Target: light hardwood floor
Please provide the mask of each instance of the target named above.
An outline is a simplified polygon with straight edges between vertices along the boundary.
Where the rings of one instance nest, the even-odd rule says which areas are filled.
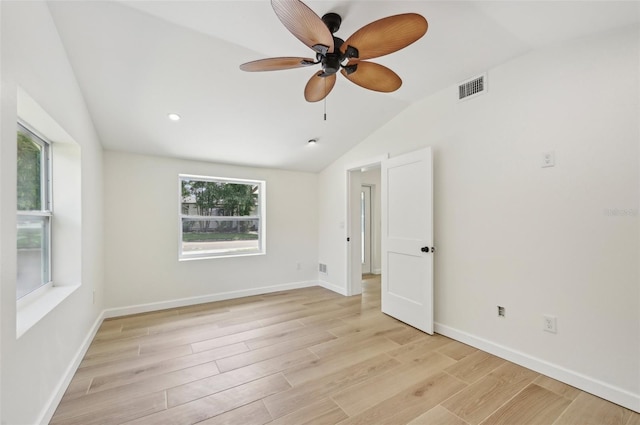
[[[640,415],[519,366],[440,335],[429,336],[380,313],[380,280],[376,277],[365,280],[363,296],[344,297],[319,287],[295,290],[107,320],[103,323],[55,413],[50,424],[224,424],[228,425],[299,424],[523,425],[527,424],[556,425],[640,425]]]

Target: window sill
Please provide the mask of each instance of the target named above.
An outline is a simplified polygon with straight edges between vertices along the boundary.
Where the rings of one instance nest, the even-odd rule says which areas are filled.
[[[243,253],[235,252],[221,253],[217,254],[207,253],[196,255],[184,255],[179,257],[178,260],[179,262],[196,260],[202,260],[220,258],[246,257],[253,256],[257,256],[266,255],[266,251],[252,251]]]
[[[24,303],[18,302],[16,320],[16,337],[19,338],[35,325],[81,286],[77,285],[51,286],[35,297]]]

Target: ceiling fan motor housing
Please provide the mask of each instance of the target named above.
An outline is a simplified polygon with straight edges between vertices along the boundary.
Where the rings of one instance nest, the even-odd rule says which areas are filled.
[[[339,51],[336,53],[328,53],[322,60],[322,66],[325,76],[332,75],[336,73],[340,70],[342,61],[344,60],[344,56]]]
[[[316,56],[318,61],[322,64],[323,74],[319,75],[324,77],[336,74],[343,67],[342,63],[350,56],[346,53],[342,53],[341,48],[344,43],[343,39],[333,36],[334,45],[334,49],[332,53],[324,52],[318,52]]]
[[[317,59],[320,63],[321,61],[323,73],[319,76],[324,77],[333,75],[340,71],[342,64],[347,57],[340,51],[341,47],[344,43],[343,39],[333,36],[334,47],[332,52],[318,52]],[[322,18],[322,20],[332,34],[334,34],[339,30],[342,20],[341,16],[336,13],[331,12],[326,14]]]

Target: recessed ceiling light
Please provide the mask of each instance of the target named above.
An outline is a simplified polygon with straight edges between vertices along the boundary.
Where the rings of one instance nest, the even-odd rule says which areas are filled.
[[[173,121],[177,121],[181,119],[180,115],[179,115],[175,113],[170,113],[167,115],[169,119]]]

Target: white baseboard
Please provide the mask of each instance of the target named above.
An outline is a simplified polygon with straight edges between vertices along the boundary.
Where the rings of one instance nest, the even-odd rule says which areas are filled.
[[[348,294],[346,290],[347,289],[325,281],[320,280],[317,282],[317,286],[318,285],[332,291],[344,296],[348,296]]]
[[[296,282],[235,291],[192,297],[129,306],[106,309],[104,312],[104,319],[161,310],[180,307],[238,298],[281,291],[309,287],[318,285],[318,281],[304,281],[300,282]]]
[[[518,351],[493,342],[435,322],[435,332],[479,349],[545,375],[622,406],[640,413],[640,394],[635,394],[596,379]]]
[[[372,274],[376,275],[380,275],[382,272],[382,270],[380,269],[373,269]]]
[[[44,425],[49,424],[60,402],[79,366],[94,338],[104,319],[104,311],[102,311],[96,319],[73,358],[45,406],[45,408],[41,413],[36,423]]]

